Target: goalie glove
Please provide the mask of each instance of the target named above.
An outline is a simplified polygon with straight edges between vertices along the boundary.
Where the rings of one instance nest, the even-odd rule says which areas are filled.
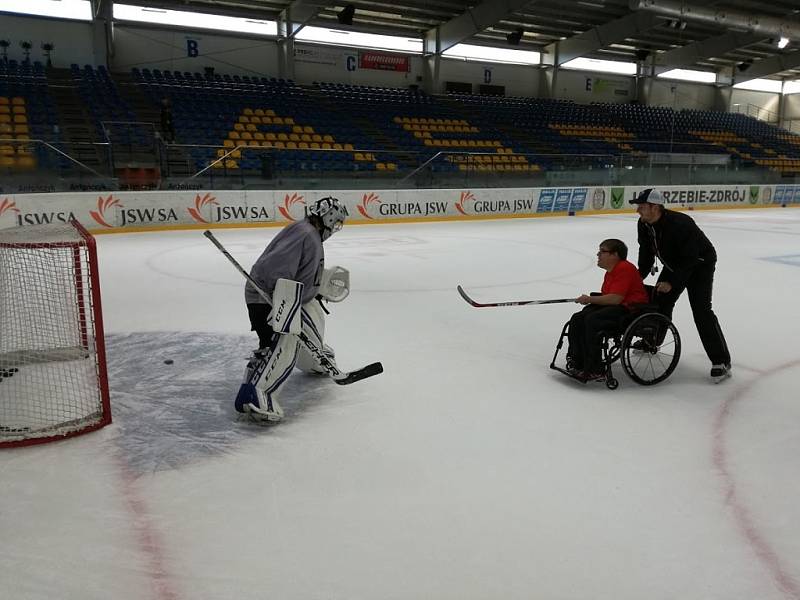
[[[334,266],[329,269],[324,269],[319,290],[319,295],[331,302],[341,302],[350,294],[350,287],[349,270],[339,266]]]

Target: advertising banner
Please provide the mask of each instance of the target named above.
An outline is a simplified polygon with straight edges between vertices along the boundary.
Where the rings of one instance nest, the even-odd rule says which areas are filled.
[[[298,189],[277,191],[213,191],[97,192],[0,195],[0,228],[67,222],[74,217],[92,231],[112,231],[196,228],[219,226],[285,224],[305,218],[308,208],[318,199],[332,193]],[[486,189],[337,190],[334,195],[348,207],[350,222],[415,221],[452,219],[525,217],[549,214],[578,214],[590,212],[634,211],[629,202],[645,188],[641,186],[625,187],[502,188]],[[659,187],[668,207],[675,209],[766,206],[800,206],[800,185],[729,185],[725,186],[679,186]]]
[[[359,68],[366,69],[403,72],[410,72],[410,59],[408,56],[370,51],[369,51],[359,53]]]

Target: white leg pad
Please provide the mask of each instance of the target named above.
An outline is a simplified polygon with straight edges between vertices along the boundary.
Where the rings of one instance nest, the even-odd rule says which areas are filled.
[[[299,334],[301,329],[301,301],[304,285],[305,284],[287,279],[278,279],[273,293],[272,325],[274,331],[283,334]]]
[[[283,416],[283,411],[278,401],[279,392],[295,366],[299,339],[294,335],[275,335],[268,349],[256,351],[250,360],[245,371],[245,379],[236,398],[235,407],[238,412],[248,413],[257,420],[279,421]]]
[[[325,323],[325,313],[318,301],[314,300],[303,306],[301,313],[302,319],[302,330],[315,345],[322,350],[325,355],[335,364],[334,352],[332,348],[324,343]],[[296,366],[301,370],[308,373],[319,374],[326,373],[303,344],[299,346],[297,362]]]

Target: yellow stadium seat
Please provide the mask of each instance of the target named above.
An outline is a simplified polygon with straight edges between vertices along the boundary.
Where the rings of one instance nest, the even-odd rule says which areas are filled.
[[[300,134],[295,133],[291,133],[287,136],[289,140],[297,142],[300,141]]]
[[[292,125],[296,123],[292,117],[284,117],[284,123],[288,125]]]
[[[250,132],[252,133],[257,131],[257,129],[256,125],[250,123],[246,125],[246,131]]]
[[[11,107],[7,105],[0,105],[0,114],[7,114],[5,115],[11,114]]]
[[[313,134],[314,132],[314,131],[313,127],[309,126],[304,126],[303,129],[303,133],[309,134]]]
[[[11,115],[7,114],[0,114],[0,124],[9,123],[11,123]]]
[[[5,135],[9,135],[11,134],[13,130],[11,125],[6,123],[0,123],[0,137],[4,137]]]
[[[347,151],[353,151],[354,149],[353,145],[350,143],[347,143],[343,144],[343,149]]]
[[[23,105],[26,103],[25,102],[24,98],[20,97],[13,97],[11,103],[13,105]]]
[[[322,142],[323,140],[322,136],[318,134],[314,134],[311,136],[311,140],[314,142]]]
[[[333,149],[336,150],[343,150],[343,145],[339,143],[334,143],[333,145]]]
[[[234,141],[230,139],[227,139],[223,141],[223,147],[231,149],[230,148],[235,148],[235,144]]]
[[[262,122],[261,117],[259,116],[255,116],[255,115],[250,117],[250,122],[253,124],[261,124]]]
[[[258,140],[254,139],[248,142],[248,145],[251,147],[259,147],[261,144],[262,143]]]
[[[275,141],[278,139],[275,133],[272,132],[268,132],[264,134],[266,140],[271,141]]]
[[[239,123],[247,124],[250,122],[249,117],[242,115],[244,116],[240,116],[238,120]]]
[[[240,132],[245,130],[245,125],[241,123],[235,123],[234,126],[234,130]]]
[[[254,114],[254,111],[250,108],[244,108],[243,113],[245,115],[250,116]]]
[[[245,140],[252,140],[252,134],[249,132],[244,132],[240,134],[240,139]]]
[[[0,167],[11,167],[15,166],[15,159],[12,157],[8,156],[0,155]]]
[[[263,133],[256,131],[253,135],[254,140],[258,140],[262,141],[265,139],[265,135]]]
[[[290,141],[286,143],[286,148],[289,149],[297,149],[297,145],[296,142],[292,141]]]
[[[330,135],[324,135],[323,137],[323,141],[326,142],[330,143],[334,143],[334,138]]]
[[[259,108],[257,109],[255,109],[254,114],[260,117],[263,117],[265,114],[263,109]]]
[[[272,109],[268,109],[266,110],[265,111],[265,115],[272,117],[276,117],[276,113]]]
[[[293,126],[292,127],[292,133],[298,133],[298,134],[302,133],[302,127],[297,125]]]
[[[332,149],[332,145],[329,143],[323,142],[321,145],[321,149],[325,150],[329,150]]]
[[[0,96],[0,105],[8,105],[11,103],[10,102],[9,98],[4,96]]]
[[[386,170],[386,165],[383,163],[379,162],[375,164],[376,170],[382,170],[380,171]]]
[[[317,142],[311,142],[308,146],[312,149],[316,149],[316,150],[320,149],[320,144]]]
[[[226,160],[225,163],[225,168],[230,169],[238,169],[238,163],[234,160]]]
[[[280,124],[280,125],[284,124],[284,119],[281,117],[273,116],[272,121],[273,124]]]
[[[261,123],[264,124],[273,124],[273,118],[269,116],[262,116],[261,119]]]
[[[298,148],[301,149],[309,149],[309,143],[304,141],[302,141],[298,143]]]
[[[281,132],[277,134],[277,139],[285,142],[286,141],[289,139],[288,134],[284,133],[285,132]]]
[[[285,147],[285,142],[281,141],[275,141],[273,144],[274,147],[278,149],[284,149]]]

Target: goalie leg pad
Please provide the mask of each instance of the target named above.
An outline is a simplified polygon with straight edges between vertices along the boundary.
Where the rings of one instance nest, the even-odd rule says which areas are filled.
[[[303,306],[301,313],[302,323],[302,330],[307,336],[335,366],[335,355],[333,349],[324,343],[325,323],[325,314],[319,302],[311,301]],[[297,367],[304,372],[315,374],[327,374],[325,370],[321,368],[318,361],[309,351],[305,345],[301,344],[298,351]]]
[[[255,418],[260,420],[279,421],[283,416],[283,411],[278,401],[278,393],[294,368],[297,355],[298,339],[293,335],[274,335],[268,348],[255,351],[245,370],[245,377],[235,400],[236,412],[249,413]]]
[[[300,313],[304,283],[283,279],[278,279],[273,294],[272,327],[277,333],[286,334],[299,334],[301,327],[301,320]]]

